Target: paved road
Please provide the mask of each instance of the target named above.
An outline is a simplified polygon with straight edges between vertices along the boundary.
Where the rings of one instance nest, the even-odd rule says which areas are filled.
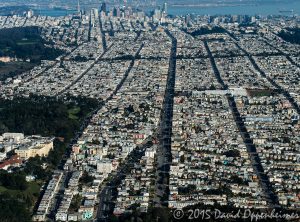
[[[63,94],[79,81],[79,80],[91,70],[107,52],[113,45],[112,43],[108,48],[104,50],[102,54],[98,56],[92,64],[84,71],[73,81],[63,89],[54,96],[59,96]]]
[[[129,174],[131,170],[135,163],[139,162],[139,161],[143,155],[144,156],[146,149],[152,145],[152,141],[155,137],[150,137],[144,141],[140,146],[132,151],[117,170],[117,171],[111,174],[111,178],[107,183],[103,185],[100,192],[98,196],[99,202],[97,209],[96,217],[95,221],[101,222],[103,221],[107,221],[107,217],[113,213],[114,206],[115,204],[114,200],[116,199],[117,195],[117,188],[125,177],[125,175]]]
[[[116,186],[115,184],[119,184],[121,182],[120,180],[124,175],[125,170],[130,167],[129,166],[128,164],[131,164],[131,161],[128,161],[128,163],[125,160],[125,164],[115,172],[112,178],[109,182],[110,184],[114,184],[114,187],[108,184],[103,187],[98,195],[99,200],[99,204],[97,208],[96,222],[97,221],[101,221],[106,220],[106,214],[107,214],[113,210],[113,208],[110,204],[104,203],[112,200],[112,189],[117,187]],[[140,48],[137,51],[126,72],[125,73],[123,78],[118,85],[113,93],[105,102],[112,99],[113,97],[118,91],[122,86],[126,80],[130,72],[134,65],[135,60],[138,56],[144,45],[145,44],[141,44]],[[132,155],[140,155],[145,150],[138,151],[140,150],[135,150],[128,156],[129,160],[134,160],[133,159]],[[146,142],[148,142],[147,139]]]
[[[299,115],[300,115],[300,109],[299,105],[290,94],[287,90],[283,89],[281,86],[276,83],[276,81],[271,78],[258,66],[253,57],[250,53],[241,47],[239,43],[236,39],[233,34],[228,35],[230,36],[235,44],[240,50],[244,52],[249,59],[255,69],[259,72],[261,76],[268,80],[279,92],[281,92],[292,105]],[[290,62],[298,67],[299,67],[291,58],[279,49],[266,41],[265,40],[266,43],[278,51],[279,51],[279,54],[286,57]]]
[[[48,216],[50,219],[54,221],[55,219],[55,215],[63,198],[64,192],[70,178],[71,174],[72,173],[67,172],[63,172],[63,174],[59,184],[57,193],[56,193],[54,198],[53,199],[51,203],[51,208],[50,212]]]
[[[51,65],[47,67],[42,71],[36,75],[29,78],[25,81],[23,82],[29,82],[33,80],[35,78],[40,76],[49,70],[54,67],[63,60],[64,60],[64,58],[68,56],[82,45],[81,43],[80,45],[79,45],[75,47],[70,51],[66,53],[62,56],[61,57],[59,60],[57,60]]]
[[[279,207],[279,203],[277,195],[274,193],[273,188],[270,182],[268,177],[265,173],[259,157],[255,146],[252,139],[251,139],[246,127],[237,108],[233,95],[227,95],[228,102],[235,121],[238,128],[245,144],[250,157],[251,163],[253,168],[257,175],[264,193],[264,195],[268,203],[271,208]],[[221,76],[216,64],[213,56],[210,50],[206,41],[204,43],[207,51],[216,77],[218,81],[222,86],[223,89],[227,91],[228,87],[224,82]]]
[[[172,126],[173,112],[174,96],[174,92],[176,72],[176,59],[177,45],[177,41],[171,33],[166,29],[165,31],[172,41],[171,53],[170,54],[168,75],[167,79],[167,83],[161,116],[158,140],[159,138],[159,145],[157,153],[157,161],[156,184],[156,192],[154,198],[154,205],[157,207],[161,207],[167,203],[164,200],[168,198],[169,192],[169,176],[170,164],[172,160],[171,153],[171,146]]]
[[[99,20],[100,30],[102,37],[102,42],[104,51],[105,50],[107,49],[107,44],[104,31],[103,30],[102,21],[100,16],[100,14],[98,18]]]
[[[105,221],[108,215],[107,212],[108,209],[109,211],[109,202],[111,201],[112,197],[112,191],[110,186],[105,186],[107,187],[104,187],[99,195],[99,203],[97,211],[97,217],[96,215],[97,220],[95,221]]]
[[[102,108],[104,104],[113,98],[113,97],[118,91],[120,89],[127,78],[134,64],[135,59],[137,58],[140,52],[144,45],[142,43],[140,47],[137,51],[134,58],[130,64],[123,77],[119,84],[117,86],[113,93],[102,103],[100,103],[98,107],[87,116],[80,127],[79,131],[75,134],[74,138],[72,139],[66,152],[63,159],[62,160],[59,164],[58,169],[60,170],[64,170],[64,166],[66,162],[67,158],[69,158],[71,153],[72,146],[77,143],[78,139],[80,138],[82,134],[84,129],[87,127],[91,120],[93,116],[94,115]],[[53,208],[51,212],[50,218],[54,218],[54,214],[58,207],[59,201],[59,199],[55,198],[55,202],[53,204]],[[46,187],[46,184],[43,189],[40,193],[40,195],[39,199],[41,199],[45,191]],[[70,172],[65,170],[64,175],[64,176],[68,174]],[[62,178],[63,184],[64,184],[66,180]],[[60,184],[61,189],[59,190],[63,191],[62,185]],[[37,203],[36,206],[36,210],[38,206],[38,204]],[[121,173],[117,175],[120,177]]]

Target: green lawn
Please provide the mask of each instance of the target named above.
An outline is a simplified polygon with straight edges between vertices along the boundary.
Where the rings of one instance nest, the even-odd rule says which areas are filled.
[[[25,196],[31,195],[37,197],[39,195],[41,184],[40,186],[40,182],[30,182],[28,183],[28,187],[27,189],[23,191],[17,190],[7,189],[6,187],[0,186],[0,193],[6,192],[13,196],[21,194],[22,195],[27,195]]]
[[[18,75],[24,72],[32,69],[36,64],[37,63],[21,62],[8,62],[10,63],[5,63],[0,65],[0,81],[4,80],[9,77],[13,77]]]
[[[7,191],[8,189],[2,186],[0,186],[0,193]]]
[[[39,195],[41,186],[40,182],[30,182],[28,187],[26,191],[33,194],[34,195]]]
[[[21,41],[17,42],[17,45],[21,46],[26,45],[32,45],[37,44],[37,41]]]
[[[38,198],[40,190],[41,182],[29,182],[27,189],[23,191],[21,190],[17,190],[7,189],[6,187],[0,186],[0,221],[13,221],[26,222],[30,222],[30,215],[32,212],[34,205]]]
[[[70,119],[77,120],[78,118],[77,114],[81,111],[80,107],[73,107],[73,108],[68,110],[68,116]]]

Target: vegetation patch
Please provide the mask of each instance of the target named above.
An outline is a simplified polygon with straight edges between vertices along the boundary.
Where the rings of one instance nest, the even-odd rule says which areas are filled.
[[[76,107],[76,106],[68,110],[68,114],[70,119],[77,120],[78,120],[79,116],[78,118],[78,114],[80,114],[80,109],[81,111],[80,107]]]
[[[30,217],[35,203],[39,196],[40,189],[51,176],[53,170],[58,167],[67,151],[68,144],[78,131],[88,115],[97,107],[102,104],[93,99],[68,97],[63,99],[59,99],[50,97],[32,96],[28,98],[16,98],[12,100],[8,100],[0,99],[0,134],[7,132],[19,132],[28,135],[38,134],[49,137],[54,136],[58,137],[54,141],[54,149],[50,151],[47,157],[40,157],[38,156],[28,159],[21,167],[12,169],[12,174],[0,169],[0,209],[5,209],[4,211],[0,210],[0,215],[1,221],[30,221]],[[30,182],[26,182],[26,176],[34,177],[34,181]],[[78,197],[73,204],[76,209],[80,198]],[[91,178],[83,178],[89,182]]]
[[[293,44],[300,44],[300,28],[286,28],[286,30],[285,31],[281,31],[278,35],[280,37],[284,40]]]
[[[224,33],[227,31],[221,27],[216,27],[218,26],[210,28],[208,27],[202,27],[192,32],[188,32],[188,33],[194,37],[204,35],[211,34],[220,33]],[[183,30],[185,31],[187,32],[187,30]]]
[[[13,77],[31,69],[36,65],[40,64],[41,60],[53,60],[64,53],[62,50],[55,49],[53,43],[45,41],[41,36],[41,28],[34,26],[31,27],[20,27],[0,29],[0,57],[10,57],[12,61],[4,63],[2,61],[0,64],[0,81],[2,81],[9,77]]]
[[[66,141],[72,138],[77,130],[78,130],[83,119],[94,109],[100,104],[95,99],[81,98],[68,98],[64,100],[48,97],[32,96],[29,98],[16,98],[12,100],[8,100],[0,99],[0,134],[7,132],[18,132],[23,133],[26,135],[35,135],[63,137]]]
[[[0,215],[1,221],[30,221],[30,214],[31,210],[39,195],[41,183],[37,182],[27,182],[25,179],[25,173],[20,171],[13,173],[8,173],[4,170],[0,170],[0,208],[1,206]]]
[[[248,89],[247,92],[250,97],[257,97],[270,96],[274,96],[278,93],[277,92],[276,90],[262,89]]]

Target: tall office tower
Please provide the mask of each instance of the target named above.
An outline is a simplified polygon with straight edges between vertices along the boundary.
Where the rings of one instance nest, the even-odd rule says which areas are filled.
[[[131,16],[133,14],[133,10],[132,7],[128,7],[129,15]]]
[[[161,19],[162,15],[161,11],[159,9],[155,9],[153,15],[153,21],[156,22],[157,22]]]
[[[115,6],[113,9],[113,16],[116,17],[117,17],[117,8]]]
[[[93,10],[93,14],[94,14],[96,18],[99,17],[99,13],[98,9],[94,8]]]
[[[117,17],[121,17],[121,12],[119,6],[117,9]]]
[[[106,12],[107,8],[106,10],[106,3],[104,1],[101,6],[101,12]]]
[[[185,23],[188,24],[190,23],[191,19],[190,15],[189,14],[185,16]]]
[[[78,9],[78,15],[80,15],[80,0],[78,0],[77,11]]]
[[[34,11],[32,10],[30,10],[28,11],[26,16],[28,17],[26,18],[30,18],[34,15]]]
[[[167,3],[164,3],[163,6],[163,13],[167,14]]]

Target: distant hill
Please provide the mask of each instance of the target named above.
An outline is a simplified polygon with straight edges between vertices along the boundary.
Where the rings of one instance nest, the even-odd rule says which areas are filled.
[[[29,7],[24,5],[25,6],[10,6],[0,7],[0,15],[3,16],[9,16],[14,15],[18,14],[16,15],[21,15],[25,12],[29,10]]]

